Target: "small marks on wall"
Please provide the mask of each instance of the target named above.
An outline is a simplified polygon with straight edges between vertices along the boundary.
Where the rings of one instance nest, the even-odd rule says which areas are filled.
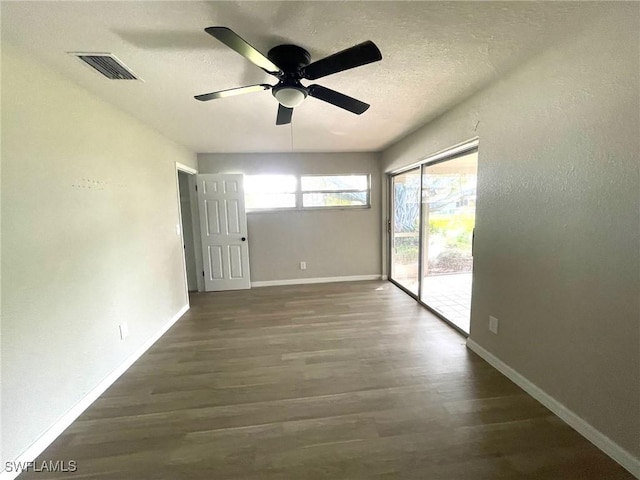
[[[77,188],[87,189],[104,190],[108,183],[102,181],[91,179],[86,179],[84,177],[81,181],[71,185],[72,187]]]
[[[72,188],[86,189],[99,190],[111,189],[115,188],[120,189],[126,186],[123,184],[113,184],[109,182],[93,179],[82,178],[82,180],[72,184]]]

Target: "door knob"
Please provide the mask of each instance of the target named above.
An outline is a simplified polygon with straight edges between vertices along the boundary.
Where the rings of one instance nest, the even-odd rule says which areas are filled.
[[[241,237],[241,241],[244,241],[242,242],[246,241],[246,237]]]

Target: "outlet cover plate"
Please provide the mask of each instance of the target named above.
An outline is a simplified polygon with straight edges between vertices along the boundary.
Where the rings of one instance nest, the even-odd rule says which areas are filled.
[[[128,325],[126,322],[121,324],[120,323],[119,328],[120,336],[121,340],[123,340],[129,336],[129,332]]]
[[[499,320],[493,316],[489,316],[489,329],[492,333],[497,334],[498,334],[498,330]]]

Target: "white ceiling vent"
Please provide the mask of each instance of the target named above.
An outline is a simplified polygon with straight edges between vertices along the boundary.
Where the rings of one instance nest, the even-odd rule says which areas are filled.
[[[68,52],[106,77],[113,80],[140,80],[123,63],[112,54],[108,53],[90,53]]]

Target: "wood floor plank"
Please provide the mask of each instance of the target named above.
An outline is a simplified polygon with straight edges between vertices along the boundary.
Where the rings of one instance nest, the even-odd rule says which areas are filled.
[[[633,477],[496,370],[466,348],[465,339],[388,282],[357,282],[349,283],[271,287],[242,291],[191,295],[191,310],[173,327],[36,460],[76,460],[79,471],[72,473],[25,472],[19,479],[135,480],[226,479],[260,480],[323,479],[339,480],[391,479],[451,480],[546,479],[615,480]]]

